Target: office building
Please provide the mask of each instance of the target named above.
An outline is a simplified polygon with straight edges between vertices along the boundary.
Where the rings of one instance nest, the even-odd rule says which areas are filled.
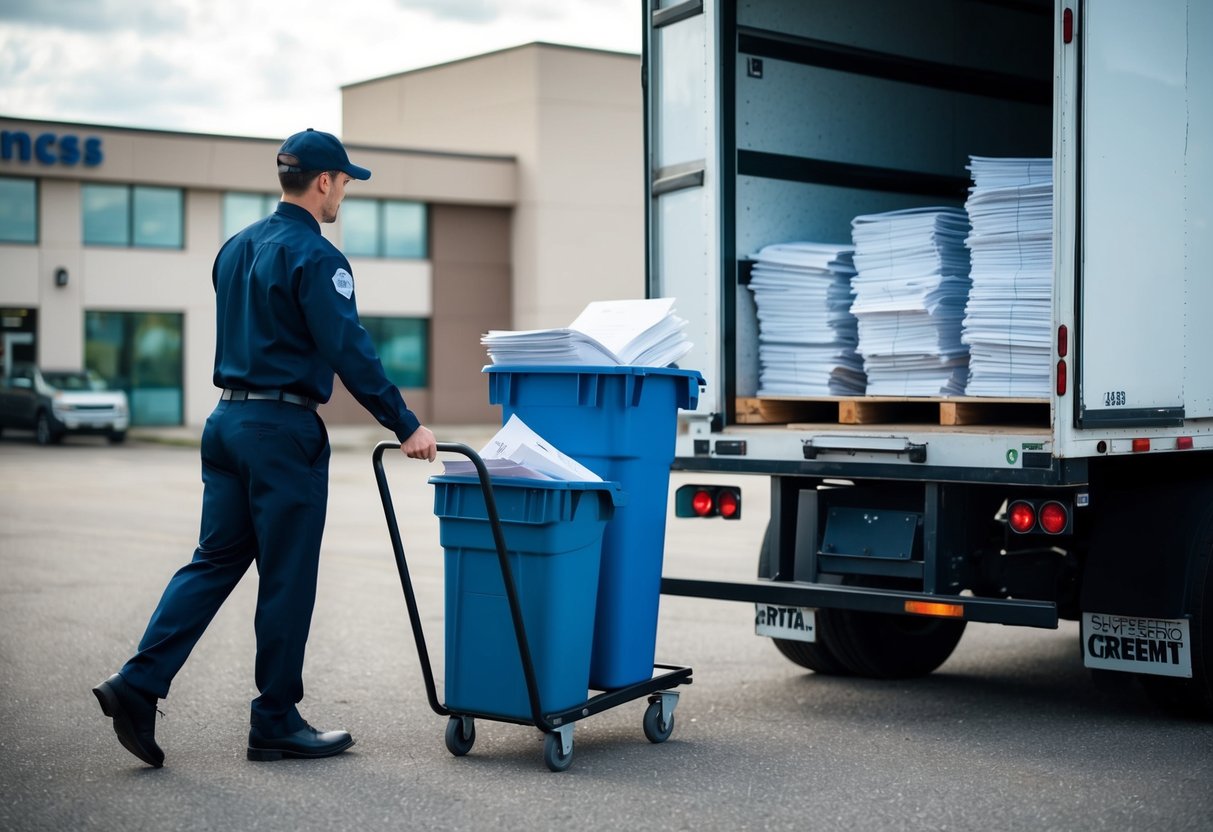
[[[342,136],[353,160],[372,169],[372,179],[351,185],[338,221],[323,230],[351,259],[362,318],[392,379],[424,422],[441,425],[489,422],[499,415],[488,403],[480,335],[487,330],[566,325],[589,300],[643,296],[643,142],[638,56],[542,44],[529,45],[343,87]],[[214,309],[210,267],[223,239],[272,210],[279,196],[273,159],[280,140],[0,117],[0,362],[35,361],[45,367],[93,370],[130,393],[134,425],[201,425],[213,406]],[[368,417],[339,384],[322,413],[330,424],[368,422]]]

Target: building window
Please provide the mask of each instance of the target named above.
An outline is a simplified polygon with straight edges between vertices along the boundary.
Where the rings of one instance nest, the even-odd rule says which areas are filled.
[[[222,212],[222,227],[223,239],[226,240],[253,223],[270,215],[276,208],[279,199],[279,195],[238,192],[228,192],[223,195]]]
[[[184,193],[182,189],[166,187],[86,184],[82,186],[83,240],[86,245],[99,245],[182,249],[184,236]]]
[[[428,224],[426,204],[399,200],[383,200],[347,198],[341,206],[342,234],[342,248],[347,256],[422,259],[428,257]]]
[[[154,313],[85,311],[85,367],[103,377],[110,387],[125,390],[130,401],[132,425],[151,426],[183,424],[183,366],[182,357],[183,315],[178,313]]]
[[[0,243],[38,243],[37,215],[37,193],[36,180],[32,179],[0,177]]]
[[[400,388],[423,388],[428,386],[428,320],[415,318],[375,317],[362,316],[361,321],[370,336],[390,381]]]

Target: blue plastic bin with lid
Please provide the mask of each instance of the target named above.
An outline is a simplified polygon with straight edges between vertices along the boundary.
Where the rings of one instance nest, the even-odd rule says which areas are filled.
[[[517,478],[493,478],[492,485],[534,667],[540,702],[545,714],[568,709],[586,701],[603,532],[616,507],[627,500],[618,483],[549,481]],[[431,478],[444,553],[445,593],[445,705],[451,712],[480,714],[530,722],[533,714],[496,546],[478,478],[442,475]]]
[[[487,367],[490,404],[501,404],[503,423],[515,414],[540,436],[602,477],[619,483],[628,494],[628,504],[618,510],[604,533],[590,680],[590,687],[608,691],[650,678],[653,672],[670,469],[674,457],[678,409],[695,409],[703,377],[695,370],[626,366],[491,365]]]

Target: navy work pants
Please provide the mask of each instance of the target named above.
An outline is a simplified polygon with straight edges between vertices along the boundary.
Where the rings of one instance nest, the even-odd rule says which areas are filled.
[[[315,598],[319,556],[326,512],[330,448],[322,419],[311,410],[285,402],[256,400],[239,402],[221,401],[208,419],[200,442],[204,490],[199,543],[192,560],[172,577],[150,621],[135,656],[119,671],[128,683],[160,698],[166,697],[171,682],[215,614],[252,563],[257,563],[259,582],[255,622],[256,645],[255,680],[260,695],[252,702],[251,723],[271,736],[289,734],[305,725],[295,706],[303,698],[302,666]]]

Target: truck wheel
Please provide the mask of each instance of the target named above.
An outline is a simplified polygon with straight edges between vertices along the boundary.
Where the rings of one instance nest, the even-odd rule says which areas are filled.
[[[778,651],[795,664],[823,675],[844,676],[853,675],[852,671],[836,656],[824,639],[820,626],[818,626],[817,642],[805,642],[783,639],[772,639]],[[819,618],[822,611],[818,611]]]
[[[821,625],[821,611],[819,610],[816,630],[817,642],[805,642],[787,639],[772,639],[776,648],[785,658],[802,667],[823,675],[846,676],[854,674],[839,660],[830,646],[829,635]],[[767,561],[770,535],[769,526],[764,535],[760,549],[759,562],[759,574],[762,575],[764,565]]]
[[[856,675],[872,678],[911,678],[929,674],[946,661],[957,645],[964,631],[966,622],[946,619],[841,610],[826,610],[818,612],[826,630],[834,635],[832,644],[840,661]]]
[[[1159,706],[1177,715],[1208,720],[1213,718],[1213,512],[1205,517],[1200,532],[1196,535],[1190,563],[1194,579],[1189,597],[1190,628],[1192,643],[1192,678],[1176,678],[1145,674],[1138,675],[1147,696]]]

